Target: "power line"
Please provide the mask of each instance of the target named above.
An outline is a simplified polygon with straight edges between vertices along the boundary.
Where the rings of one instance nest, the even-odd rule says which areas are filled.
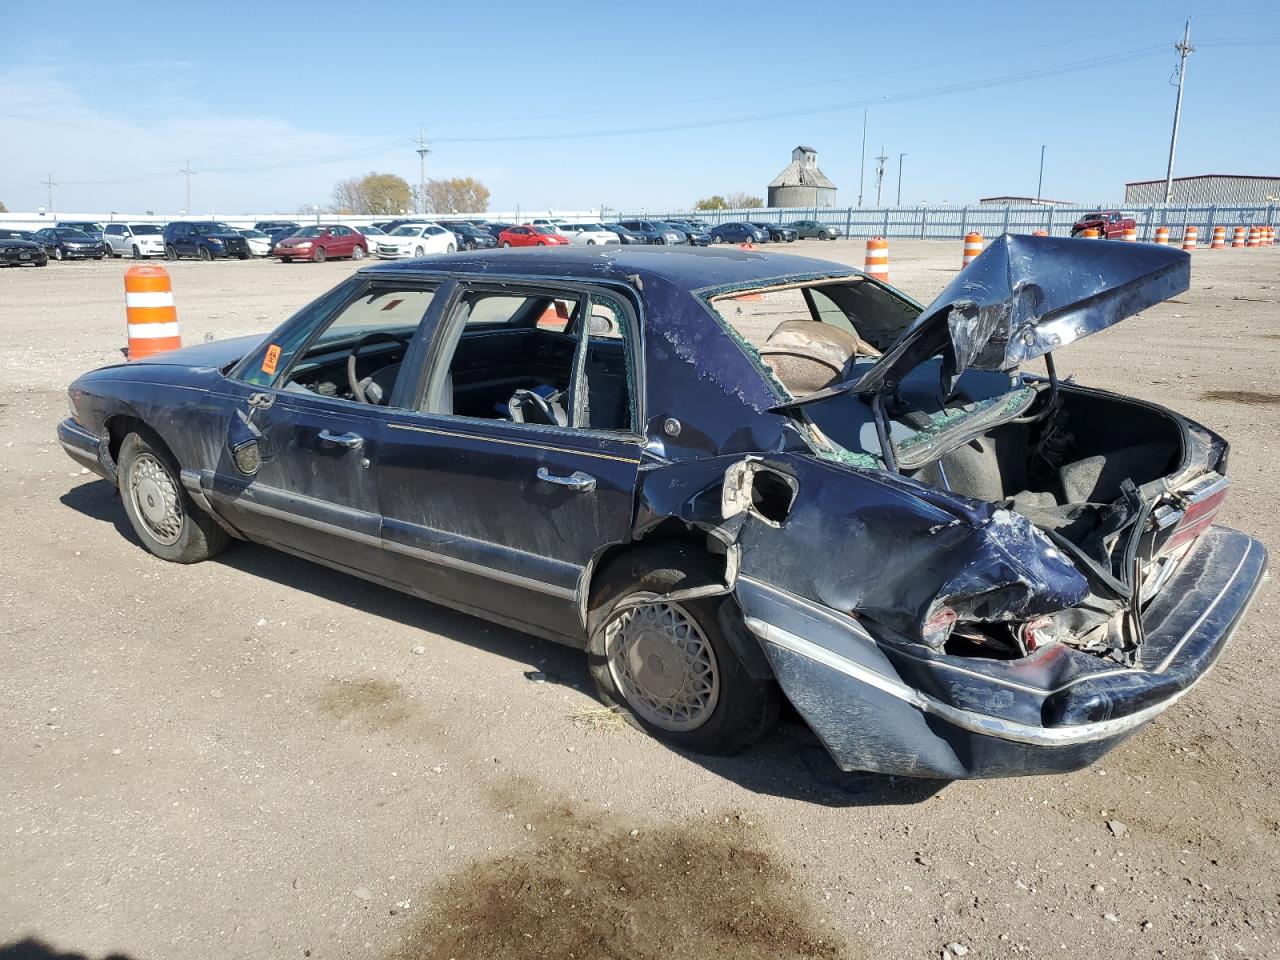
[[[191,162],[188,157],[185,167],[177,171],[180,175],[185,175],[186,179],[186,205],[185,209],[189,214],[191,211],[191,176],[196,174],[196,171],[191,168]]]

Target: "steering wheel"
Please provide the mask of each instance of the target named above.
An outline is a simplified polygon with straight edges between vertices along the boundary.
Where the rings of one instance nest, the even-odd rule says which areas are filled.
[[[411,340],[408,336],[381,331],[375,331],[363,336],[352,346],[347,359],[347,371],[350,389],[353,395],[359,402],[369,403],[365,390],[357,375],[357,360],[359,352],[367,345],[377,342],[392,342],[399,343],[407,349]]]
[[[530,422],[553,426],[561,425],[548,399],[534,391],[522,388],[516,390],[513,394],[508,405],[512,417],[515,422]],[[538,416],[531,420],[526,417],[525,408],[526,403],[531,405]]]

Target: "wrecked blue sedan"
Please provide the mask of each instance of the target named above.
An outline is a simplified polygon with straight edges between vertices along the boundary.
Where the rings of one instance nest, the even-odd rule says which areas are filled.
[[[238,538],[257,542],[584,650],[601,697],[641,728],[694,752],[735,753],[767,733],[785,696],[843,768],[946,779],[1066,772],[1087,765],[1181,698],[1211,668],[1239,623],[1266,568],[1257,540],[1213,522],[1226,492],[1227,443],[1208,429],[1153,404],[1058,380],[1052,351],[1187,289],[1190,258],[1170,248],[1007,236],[995,242],[927,308],[868,276],[825,261],[744,251],[612,248],[463,254],[364,268],[263,338],[210,343],[84,374],[69,388],[73,414],[58,430],[70,456],[117,485],[132,528],[148,551],[175,563],[206,560]],[[1019,365],[1042,357],[1044,374],[1019,373]]]

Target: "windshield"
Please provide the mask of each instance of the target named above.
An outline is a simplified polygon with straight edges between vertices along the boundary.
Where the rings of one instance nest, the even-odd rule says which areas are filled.
[[[133,224],[128,227],[134,235],[160,235],[163,231],[159,226],[152,224]]]
[[[317,237],[323,235],[329,228],[317,225],[313,225],[305,228],[296,233],[295,236],[302,237]]]
[[[395,229],[391,234],[392,236],[413,237],[419,235],[421,228],[407,225]]]
[[[371,226],[365,226],[357,228],[358,231],[364,235],[382,235],[383,231],[377,227]]]
[[[252,239],[267,239],[266,234],[260,231],[251,229],[245,229],[238,232],[243,236]]]
[[[234,234],[236,231],[229,227],[226,223],[215,222],[213,223],[198,223],[193,225],[195,232],[200,235],[207,236],[214,234],[225,234],[230,233]]]
[[[58,237],[65,239],[87,241],[91,239],[88,235],[78,229],[66,228],[58,228],[54,231]]]
[[[551,235],[557,232],[551,227],[539,225],[532,228],[535,232],[544,235]]]

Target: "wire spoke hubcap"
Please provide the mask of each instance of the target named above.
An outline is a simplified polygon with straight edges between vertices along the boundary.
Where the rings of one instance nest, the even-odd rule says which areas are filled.
[[[612,679],[631,707],[647,721],[660,728],[672,731],[695,730],[708,720],[717,705],[720,688],[718,665],[714,651],[698,624],[679,604],[663,602],[639,602],[617,611],[607,625],[605,633],[606,658]]]
[[[152,454],[142,453],[134,461],[130,472],[129,483],[130,491],[137,513],[150,535],[161,544],[170,545],[177,541],[182,530],[183,512],[177,489],[168,472]]]

